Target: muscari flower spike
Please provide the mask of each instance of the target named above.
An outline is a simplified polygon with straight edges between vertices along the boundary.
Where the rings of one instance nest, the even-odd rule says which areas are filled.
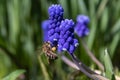
[[[59,31],[60,33],[59,28],[59,27],[61,23],[61,22],[63,19],[63,15],[64,11],[61,5],[54,5],[50,6],[48,10],[49,16],[49,20],[50,22],[49,27],[48,36],[49,40],[53,46],[56,46],[56,42],[58,42],[59,36]]]
[[[88,16],[84,15],[79,15],[77,18],[77,23],[75,27],[75,32],[79,37],[83,37],[89,34],[89,30],[87,26],[89,22],[90,21]]]
[[[74,22],[71,20],[66,19],[62,21],[60,27],[60,35],[58,43],[58,50],[59,52],[64,51],[66,51],[70,53],[71,54],[75,51],[75,47],[76,48],[78,44],[78,40],[74,38],[74,29],[73,25],[74,27]]]
[[[49,20],[45,20],[44,22],[43,20],[41,27],[42,25],[43,35],[43,41],[48,41],[48,31],[49,29],[48,28],[49,24]]]

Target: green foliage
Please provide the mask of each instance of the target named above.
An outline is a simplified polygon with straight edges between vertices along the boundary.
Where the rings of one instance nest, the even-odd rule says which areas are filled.
[[[11,77],[14,78],[14,79],[24,72],[23,70],[25,70],[26,71],[25,76],[25,80],[49,80],[47,79],[56,80],[69,80],[69,75],[74,72],[74,69],[64,63],[60,58],[53,63],[55,64],[49,65],[47,59],[44,55],[45,54],[41,54],[40,61],[36,51],[37,47],[42,45],[43,41],[42,40],[42,32],[41,25],[42,21],[48,19],[48,15],[47,10],[50,5],[54,3],[55,4],[60,4],[63,6],[65,13],[64,17],[66,18],[73,19],[76,23],[76,19],[77,15],[82,14],[88,15],[90,18],[90,24],[88,25],[90,30],[90,34],[85,39],[89,48],[99,60],[105,64],[105,70],[106,68],[105,75],[111,80],[114,70],[118,69],[117,73],[114,73],[115,77],[120,71],[119,65],[120,57],[119,59],[120,53],[120,20],[120,0],[88,0],[90,1],[84,0],[0,0],[0,79],[9,74],[12,75],[16,75]],[[94,70],[99,70],[98,67],[88,56],[80,41],[79,40],[80,44],[75,53],[80,60],[85,64]],[[86,76],[81,73],[74,78],[77,80],[81,79],[82,80],[89,80]],[[108,54],[104,54],[104,50],[106,46],[110,52],[108,56]],[[10,72],[15,71],[13,70],[18,69],[17,73],[16,71],[10,74]],[[69,55],[65,53],[66,56],[70,59]],[[19,69],[24,69],[22,70],[19,71]]]
[[[9,74],[9,75],[2,79],[3,80],[16,80],[17,76],[18,77],[26,71],[24,70],[17,70],[13,72]]]

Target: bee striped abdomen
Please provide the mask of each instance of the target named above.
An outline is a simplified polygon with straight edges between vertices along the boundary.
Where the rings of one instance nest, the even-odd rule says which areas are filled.
[[[57,59],[58,58],[57,55],[52,52],[49,52],[49,50],[46,54],[46,56],[50,59]]]

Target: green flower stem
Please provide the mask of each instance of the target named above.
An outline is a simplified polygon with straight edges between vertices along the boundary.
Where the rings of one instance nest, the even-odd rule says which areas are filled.
[[[80,61],[77,59],[75,55],[70,55],[72,58],[74,62],[73,62],[63,55],[61,55],[61,58],[63,61],[64,62],[71,67],[75,69],[79,70],[85,74],[85,75],[94,80],[108,80],[108,79],[96,73],[90,69]]]
[[[73,54],[69,55],[71,56],[74,62],[78,67],[80,71],[84,73],[85,75],[94,80],[108,80],[108,79],[96,73],[89,68],[80,61],[79,61],[75,55]]]
[[[75,69],[79,70],[79,69],[73,62],[63,55],[62,54],[61,58],[63,61],[65,63],[69,66]]]
[[[41,57],[38,55],[39,65],[40,63],[41,69],[42,71],[45,79],[43,80],[50,80],[49,73],[48,75],[47,70],[43,62],[42,61]]]
[[[94,55],[89,49],[86,45],[85,41],[82,39],[81,40],[82,44],[89,57],[93,60],[93,63],[94,61],[103,72],[104,70],[104,66],[103,65]]]

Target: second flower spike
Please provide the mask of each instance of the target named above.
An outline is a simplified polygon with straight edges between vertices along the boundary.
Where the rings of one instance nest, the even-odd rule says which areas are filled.
[[[61,51],[66,51],[70,53],[71,54],[75,51],[75,47],[76,48],[78,44],[78,40],[74,38],[74,22],[71,20],[66,19],[62,21],[60,27],[60,34],[58,44],[58,49],[61,53]]]

